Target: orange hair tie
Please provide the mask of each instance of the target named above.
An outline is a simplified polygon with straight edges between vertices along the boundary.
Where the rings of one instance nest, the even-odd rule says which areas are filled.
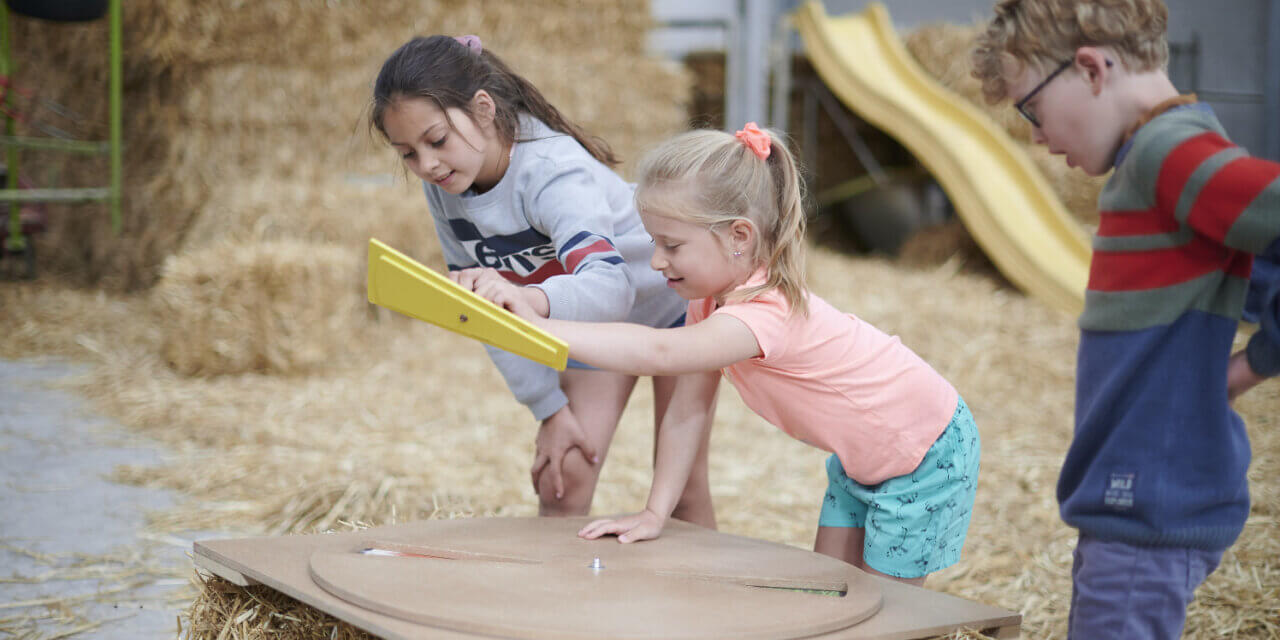
[[[768,133],[759,129],[755,122],[748,122],[743,129],[736,132],[735,137],[744,143],[758,157],[762,160],[767,159],[771,152],[772,139]]]

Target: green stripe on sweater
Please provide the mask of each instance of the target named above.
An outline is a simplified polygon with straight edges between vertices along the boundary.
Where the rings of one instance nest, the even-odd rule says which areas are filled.
[[[1184,186],[1175,208],[1175,217],[1181,224],[1186,224],[1192,208],[1204,187],[1223,166],[1232,161],[1248,155],[1246,151],[1238,147],[1231,147],[1218,152],[1205,159],[1190,176]]]
[[[1197,310],[1233,319],[1239,319],[1249,281],[1220,272],[1214,272],[1180,284],[1160,288],[1136,291],[1109,292],[1086,290],[1085,311],[1079,319],[1080,329],[1099,331],[1135,331],[1170,324],[1190,310]]]
[[[1280,177],[1276,179],[1244,210],[1229,230],[1224,241],[1226,245],[1255,254],[1259,254],[1266,250],[1276,238],[1276,231],[1280,224],[1280,183]]]
[[[1141,251],[1173,248],[1186,245],[1194,236],[1194,231],[1185,226],[1176,232],[1144,235],[1104,237],[1095,235],[1092,244],[1094,251],[1116,252],[1121,251]]]

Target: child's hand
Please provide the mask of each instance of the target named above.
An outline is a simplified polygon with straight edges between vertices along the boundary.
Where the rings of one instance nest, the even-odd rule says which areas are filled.
[[[1241,351],[1231,356],[1228,364],[1227,375],[1228,399],[1233,400],[1266,379],[1257,375],[1248,363],[1245,352]]]
[[[450,279],[465,288],[525,319],[531,320],[547,316],[545,312],[535,307],[534,300],[545,304],[545,294],[536,289],[518,286],[505,279],[497,270],[490,268],[471,268],[449,272]]]
[[[557,500],[563,497],[564,485],[562,466],[565,458],[571,449],[578,448],[589,464],[596,464],[598,460],[594,447],[588,442],[586,435],[576,417],[566,405],[544,421],[541,425],[535,441],[535,459],[530,473],[534,490],[538,492],[543,473],[548,473]]]
[[[630,543],[659,537],[666,519],[647,509],[645,511],[613,520],[604,519],[593,521],[582,528],[578,533],[579,537],[590,539],[594,539],[607,534],[616,534],[620,543]]]
[[[535,321],[545,317],[538,313],[530,303],[525,293],[528,289],[513,286],[509,289],[496,292],[490,300],[499,306],[526,320]]]
[[[449,277],[460,286],[496,303],[495,297],[501,293],[520,289],[501,276],[497,270],[490,268],[484,268],[476,267],[449,272]]]

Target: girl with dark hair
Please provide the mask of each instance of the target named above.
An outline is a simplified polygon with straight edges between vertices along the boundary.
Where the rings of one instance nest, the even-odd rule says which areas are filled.
[[[628,321],[662,328],[682,325],[686,303],[648,263],[654,249],[634,207],[633,187],[611,170],[618,160],[606,144],[566,119],[540,92],[473,37],[416,37],[395,51],[384,64],[374,84],[370,123],[400,155],[407,169],[421,179],[452,280],[484,296],[518,296],[543,317],[583,321]],[[531,474],[542,515],[582,515],[588,513],[603,459],[637,377],[594,369],[571,360],[564,374],[501,350],[487,349],[514,394],[541,422]],[[707,478],[705,437],[674,516],[704,526],[715,527]],[[679,379],[674,376],[654,376],[655,427],[661,424]],[[713,406],[698,414],[680,417],[710,430]]]

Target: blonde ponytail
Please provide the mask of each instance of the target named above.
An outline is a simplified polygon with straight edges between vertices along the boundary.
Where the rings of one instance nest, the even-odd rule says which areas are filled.
[[[806,215],[803,205],[803,187],[796,161],[784,142],[776,133],[769,131],[770,153],[763,159],[735,135],[713,130],[695,130],[676,136],[646,154],[638,166],[637,205],[643,210],[659,202],[673,189],[678,189],[690,205],[677,210],[688,220],[714,229],[740,219],[749,220],[756,229],[756,245],[750,253],[756,268],[764,267],[768,278],[764,284],[735,292],[734,299],[748,299],[777,288],[787,301],[792,313],[807,314],[807,288],[805,284],[805,231]]]

